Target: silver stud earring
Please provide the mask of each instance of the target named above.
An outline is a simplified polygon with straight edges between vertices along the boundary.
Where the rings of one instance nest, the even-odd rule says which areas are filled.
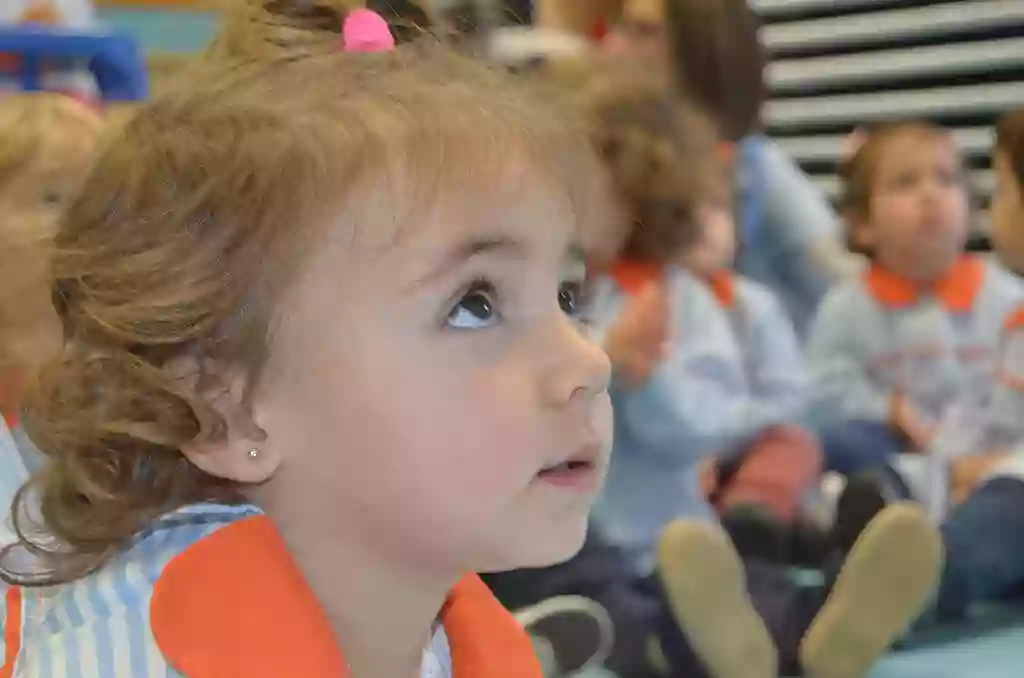
[[[255,459],[259,456],[259,452],[260,453],[258,448],[253,448],[249,450],[248,455],[250,459]]]

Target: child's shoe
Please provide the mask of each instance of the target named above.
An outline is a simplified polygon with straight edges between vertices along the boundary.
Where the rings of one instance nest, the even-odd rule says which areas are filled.
[[[568,595],[550,598],[530,607],[517,611],[514,616],[530,635],[542,667],[545,678],[553,678],[573,675],[600,665],[606,660],[611,651],[614,640],[613,623],[607,611],[597,602],[582,596]]]
[[[940,533],[923,510],[914,504],[891,504],[880,511],[861,533],[847,556],[825,604],[807,631],[800,647],[800,659],[806,675],[815,678],[860,678],[868,674],[871,668],[927,605],[940,580],[943,561],[943,548]]]
[[[658,566],[664,592],[676,621],[687,637],[693,650],[714,678],[776,678],[778,659],[774,642],[748,597],[744,566],[725,532],[716,526],[694,521],[677,520],[664,528],[658,547]]]

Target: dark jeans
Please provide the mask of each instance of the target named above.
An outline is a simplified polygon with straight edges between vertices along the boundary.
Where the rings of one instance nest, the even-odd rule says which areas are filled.
[[[637,579],[619,550],[606,544],[592,529],[580,553],[566,563],[547,568],[523,569],[500,574],[482,575],[484,580],[505,607],[514,611],[554,596],[572,594],[586,596],[601,604],[608,612],[615,626],[615,645],[606,666],[621,678],[654,678],[655,674],[646,664],[646,645],[649,637],[657,632],[664,607],[657,592],[648,581]]]
[[[673,618],[656,578],[637,578],[620,552],[592,531],[579,555],[564,564],[549,568],[524,570],[483,577],[502,604],[511,609],[524,607],[556,595],[576,594],[591,598],[606,608],[615,625],[615,646],[606,666],[622,678],[644,678],[655,675],[647,663],[647,643],[652,636],[657,636],[675,678],[707,678],[707,673]],[[823,602],[824,592],[814,589],[801,589],[791,581],[786,566],[756,562],[746,562],[748,591],[778,647],[781,673],[799,673],[797,657],[800,640]]]
[[[889,468],[889,462],[897,455],[905,451],[907,446],[891,428],[884,423],[865,421],[850,421],[826,425],[818,429],[825,460],[825,470],[837,472],[849,476],[869,469]]]
[[[937,610],[940,620],[953,621],[963,618],[973,603],[996,600],[1024,591],[1024,482],[1020,478],[994,478],[980,487],[966,500],[952,511],[941,529],[947,551],[944,572],[937,600]]]

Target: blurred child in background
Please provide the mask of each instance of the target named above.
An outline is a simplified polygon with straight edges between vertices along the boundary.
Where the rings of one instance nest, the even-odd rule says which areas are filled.
[[[716,152],[715,130],[700,113],[675,101],[656,80],[637,87],[622,78],[610,78],[593,89],[591,111],[597,147],[610,168],[614,187],[628,206],[632,230],[618,261],[610,271],[614,286],[606,291],[617,301],[602,300],[602,312],[615,316],[625,300],[659,289],[667,300],[666,344],[658,362],[643,380],[621,380],[616,401],[616,454],[610,479],[596,514],[606,535],[645,563],[653,556],[650,549],[665,522],[677,517],[709,517],[708,496],[720,514],[746,504],[763,506],[780,522],[792,521],[805,494],[817,481],[821,456],[814,436],[797,425],[804,413],[808,384],[793,327],[771,291],[732,272],[736,244],[728,179]]]
[[[615,58],[632,57],[656,69],[667,69],[679,90],[711,115],[729,150],[736,189],[739,243],[737,269],[744,275],[767,286],[779,298],[800,335],[804,335],[817,306],[830,286],[850,273],[853,261],[843,248],[839,223],[827,200],[781,149],[763,134],[762,109],[767,92],[763,74],[767,58],[759,38],[759,22],[747,0],[625,0],[621,18],[603,43]]]
[[[100,116],[92,109],[64,95],[47,93],[13,95],[0,99],[0,293],[0,411],[12,430],[27,463],[33,468],[37,460],[18,422],[19,401],[25,384],[40,365],[60,348],[61,331],[50,297],[49,242],[61,212],[73,198],[91,163],[103,124]],[[12,491],[24,478],[11,479]],[[10,504],[1,495],[0,506],[6,508]]]
[[[851,248],[870,257],[871,265],[864,275],[832,290],[820,309],[806,351],[815,383],[816,418],[822,425],[827,467],[845,474],[886,465],[900,452],[928,450],[938,423],[951,404],[984,398],[991,390],[996,354],[1006,316],[1024,296],[1020,282],[997,266],[964,253],[970,219],[970,198],[958,153],[948,131],[923,123],[897,123],[872,130],[841,171],[844,184],[843,205]]]
[[[1005,601],[1016,597],[1024,583],[1024,380],[1024,306],[1017,306],[1003,320],[998,332],[991,397],[983,405],[978,424],[980,429],[974,437],[977,448],[948,460],[949,484],[948,511],[941,528],[946,551],[945,565],[935,601],[935,614],[925,621],[961,622],[968,618],[977,602]],[[997,257],[1017,270],[1024,259],[1024,203],[1020,202],[1024,183],[1024,108],[1005,115],[999,123],[993,163],[997,174],[997,188],[992,205],[992,227]],[[846,495],[857,495],[861,505],[884,506],[898,489],[886,484],[884,476],[864,474],[851,479]]]

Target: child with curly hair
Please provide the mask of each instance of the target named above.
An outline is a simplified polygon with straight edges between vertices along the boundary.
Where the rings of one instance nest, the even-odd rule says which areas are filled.
[[[26,677],[269,676],[405,678],[436,673],[463,678],[540,674],[526,635],[472,573],[549,564],[571,557],[583,542],[589,510],[607,467],[611,421],[608,359],[581,331],[579,317],[589,227],[609,212],[587,138],[530,87],[429,43],[397,47],[381,16],[353,7],[307,31],[295,31],[308,5],[278,2],[238,16],[253,20],[162,97],[139,110],[104,150],[53,239],[54,295],[66,342],[32,384],[24,399],[25,423],[48,463],[20,495],[19,542],[4,553],[6,672]]]

